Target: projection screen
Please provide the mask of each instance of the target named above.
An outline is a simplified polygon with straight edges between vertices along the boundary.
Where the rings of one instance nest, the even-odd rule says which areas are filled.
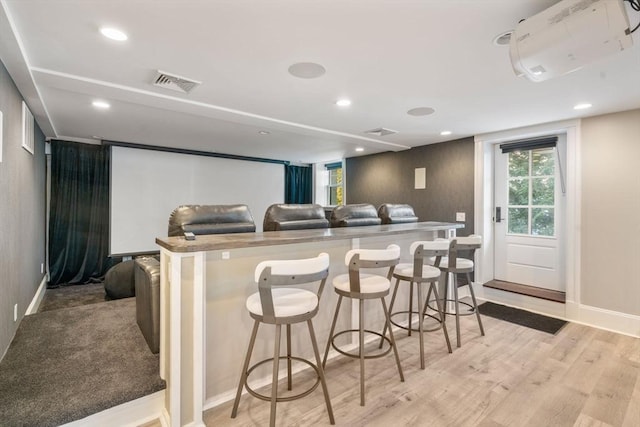
[[[111,146],[110,246],[110,254],[114,256],[157,252],[159,248],[155,243],[156,237],[167,236],[168,217],[176,207],[186,204],[247,204],[253,216],[257,231],[262,231],[262,220],[268,205],[284,202],[284,168],[283,164],[221,158],[192,154],[186,154],[118,146]]]

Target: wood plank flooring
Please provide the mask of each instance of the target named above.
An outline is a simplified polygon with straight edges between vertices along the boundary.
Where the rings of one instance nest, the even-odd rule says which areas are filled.
[[[396,332],[406,382],[401,383],[391,353],[385,357],[366,361],[366,407],[359,406],[358,361],[340,357],[328,361],[326,374],[337,426],[468,426],[495,427],[520,426],[572,426],[576,427],[609,426],[640,427],[640,339],[570,323],[555,336],[484,316],[486,336],[481,338],[474,317],[462,318],[462,347],[448,355],[441,331],[425,334],[426,370],[419,369],[418,337]],[[232,401],[204,413],[206,426],[268,426],[270,404],[245,394],[242,398],[237,419],[230,419]],[[320,388],[304,399],[277,405],[277,424],[283,426],[326,426],[329,422],[321,390]],[[294,377],[294,387],[309,384],[310,375],[302,373]]]

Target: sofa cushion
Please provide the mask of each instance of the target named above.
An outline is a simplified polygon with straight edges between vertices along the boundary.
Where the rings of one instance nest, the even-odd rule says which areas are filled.
[[[327,228],[329,223],[325,217],[324,210],[320,205],[314,204],[273,204],[266,211],[263,223],[263,231],[269,231],[303,229],[322,228]]]
[[[142,257],[136,259],[134,270],[136,298],[136,321],[150,349],[154,353],[158,353],[160,336],[159,330],[160,318],[160,264],[156,258],[152,257]]]
[[[413,207],[407,204],[382,204],[378,210],[378,215],[381,219],[383,224],[409,223],[418,221],[418,217],[415,215]]]
[[[332,227],[366,226],[371,225],[377,225],[381,224],[381,220],[378,216],[377,212],[374,206],[370,204],[351,204],[338,206],[332,211],[331,222]]]
[[[255,223],[247,205],[237,204],[239,205],[184,205],[177,208],[172,212],[169,219],[168,236],[182,236],[185,232],[190,231],[197,235],[204,234],[213,234],[247,232],[255,232]]]
[[[105,291],[109,299],[118,299],[132,297],[135,295],[134,277],[134,260],[127,260],[119,263],[110,268],[105,275],[104,284]]]

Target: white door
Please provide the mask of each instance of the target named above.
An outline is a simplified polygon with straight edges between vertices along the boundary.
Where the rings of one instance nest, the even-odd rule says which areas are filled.
[[[495,148],[495,199],[494,222],[495,242],[494,273],[495,279],[564,292],[564,259],[563,254],[564,194],[560,159],[564,159],[565,135],[558,135],[557,147],[515,151],[503,154],[498,143]]]

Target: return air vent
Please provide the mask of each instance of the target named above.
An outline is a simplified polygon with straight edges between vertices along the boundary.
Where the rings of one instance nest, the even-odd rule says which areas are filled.
[[[183,93],[189,93],[192,89],[201,84],[201,82],[193,80],[187,79],[187,78],[175,75],[158,70],[152,85]]]
[[[372,129],[364,132],[367,134],[377,136],[384,136],[398,133],[397,131],[385,128],[375,128],[377,129]]]

